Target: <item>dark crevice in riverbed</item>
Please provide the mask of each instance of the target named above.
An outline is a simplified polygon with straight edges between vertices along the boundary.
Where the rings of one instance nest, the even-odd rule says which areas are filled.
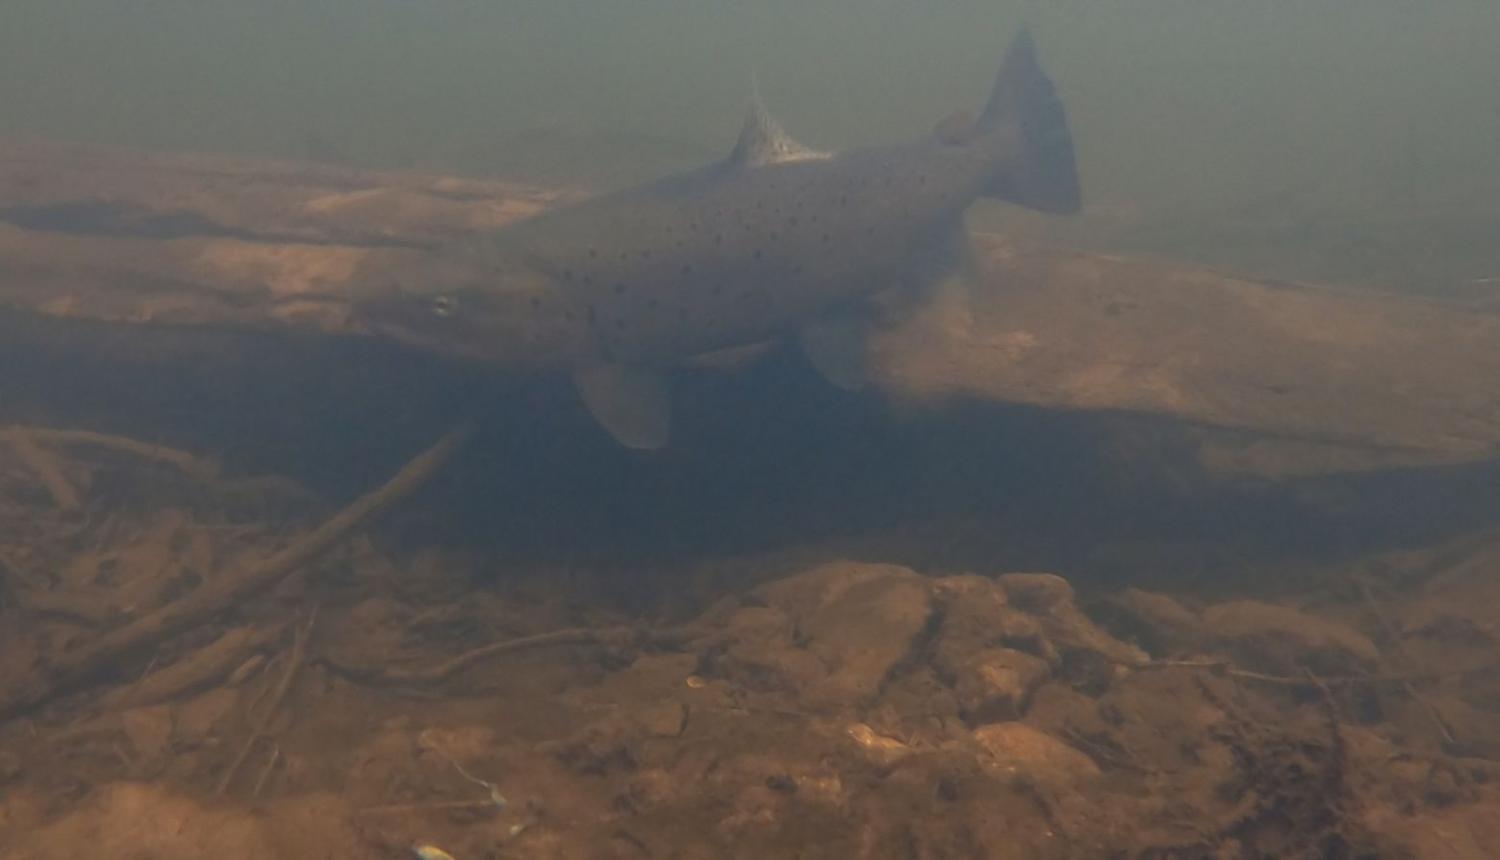
[[[484,546],[514,557],[588,561],[629,567],[713,555],[746,554],[814,543],[878,548],[885,558],[935,569],[1053,569],[1075,576],[1119,574],[1101,547],[1149,540],[1211,548],[1223,575],[1233,575],[1234,559],[1331,558],[1388,547],[1428,544],[1484,526],[1500,511],[1496,464],[1403,470],[1284,483],[1217,481],[1192,473],[1188,452],[1172,449],[1171,425],[1158,419],[965,403],[903,416],[876,395],[843,393],[826,385],[788,351],[734,376],[684,371],[673,381],[677,422],[671,447],[654,455],[621,450],[594,426],[562,378],[507,379],[359,340],[55,323],[41,318],[0,316],[0,395],[11,419],[67,423],[204,451],[244,474],[287,473],[337,501],[364,491],[460,419],[478,418],[480,435],[445,474],[387,525],[419,543]],[[1148,460],[1121,459],[1109,442],[1125,421],[1162,425],[1162,448]]]

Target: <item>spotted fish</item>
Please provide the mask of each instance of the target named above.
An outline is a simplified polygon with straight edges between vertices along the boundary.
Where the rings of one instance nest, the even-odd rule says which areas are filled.
[[[981,196],[1051,213],[1074,213],[1081,203],[1072,144],[1064,110],[1023,29],[1008,51],[988,100],[976,119],[962,115],[941,123],[931,136],[911,144],[825,153],[795,143],[756,98],[730,156],[699,170],[550,210],[496,232],[428,252],[414,263],[371,280],[355,297],[355,315],[367,330],[411,345],[512,368],[570,371],[585,404],[603,427],[627,447],[652,450],[667,444],[671,412],[663,371],[686,358],[795,335],[815,368],[842,387],[858,388],[864,376],[862,333],[872,295],[929,278],[963,235],[962,213]]]

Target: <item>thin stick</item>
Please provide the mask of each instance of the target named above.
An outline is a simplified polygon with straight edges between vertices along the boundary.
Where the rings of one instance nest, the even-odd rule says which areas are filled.
[[[1389,620],[1377,602],[1363,577],[1354,577],[1354,581],[1360,593],[1395,652],[1408,667],[1416,663],[1405,649],[1404,641],[1395,625]],[[1444,742],[1451,748],[1458,743],[1448,723],[1438,708],[1430,701],[1419,693],[1408,680],[1401,684],[1402,691],[1415,703],[1432,724]]]
[[[213,641],[163,667],[157,667],[154,673],[144,674],[132,687],[107,693],[99,702],[107,709],[146,706],[169,701],[187,692],[205,687],[229,675],[249,656],[281,636],[286,627],[277,624],[271,628],[244,626],[229,630]]]
[[[603,629],[571,628],[496,642],[463,653],[435,666],[415,669],[371,669],[327,663],[334,671],[359,681],[385,685],[423,685],[441,682],[467,667],[490,658],[539,647],[576,645],[626,645],[646,643],[669,646],[691,640],[702,633],[690,625],[683,628],[657,632],[651,632],[632,627],[619,627]]]
[[[1415,681],[1433,680],[1460,674],[1463,672],[1399,675],[1380,675],[1336,676],[1321,678],[1316,682],[1304,677],[1274,675],[1235,668],[1228,661],[1216,660],[1191,661],[1187,660],[1154,660],[1144,663],[1124,663],[1120,664],[1136,670],[1166,670],[1173,669],[1200,670],[1224,676],[1274,685],[1307,688],[1316,688],[1320,686],[1353,686],[1408,685]]]
[[[119,436],[89,431],[12,426],[10,433],[18,432],[36,439],[57,445],[84,445],[128,454],[153,461],[171,464],[185,473],[205,480],[215,477],[218,472],[218,465],[211,460],[180,450]]]
[[[423,803],[401,804],[367,807],[355,811],[360,815],[376,815],[409,814],[436,811],[453,811],[468,810],[496,812],[500,809],[492,800],[468,800],[466,801],[443,801]]]
[[[278,744],[273,741],[272,753],[254,785],[251,795],[252,801],[258,798],[264,786],[280,758],[280,749]]]
[[[121,662],[171,636],[206,621],[252,595],[272,587],[307,563],[311,562],[365,522],[407,496],[426,483],[472,433],[472,426],[464,425],[452,431],[406,465],[385,485],[353,502],[314,531],[253,567],[219,576],[179,600],[167,604],[62,656],[43,673],[31,675],[0,691],[0,721],[116,669]]]
[[[1347,758],[1347,748],[1340,727],[1340,721],[1336,701],[1328,685],[1304,665],[1303,671],[1308,680],[1314,684],[1318,690],[1325,714],[1334,758],[1329,783],[1326,787],[1335,798],[1342,796],[1347,792],[1344,782]]]
[[[222,778],[215,791],[216,797],[224,793],[248,757],[255,744],[263,739],[275,742],[268,734],[269,726],[305,659],[306,647],[318,614],[315,607],[306,625],[297,631],[287,666],[266,708],[240,752]]]

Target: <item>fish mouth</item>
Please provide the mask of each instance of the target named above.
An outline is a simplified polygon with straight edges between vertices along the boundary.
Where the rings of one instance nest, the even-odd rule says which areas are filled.
[[[412,323],[413,310],[395,301],[360,301],[351,308],[350,319],[354,333],[429,353],[472,362],[484,362],[490,357],[471,332],[446,325],[442,331],[436,331],[426,326]]]

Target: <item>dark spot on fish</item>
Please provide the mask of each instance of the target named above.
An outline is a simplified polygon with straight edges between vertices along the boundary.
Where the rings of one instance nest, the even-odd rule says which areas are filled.
[[[586,275],[583,279],[583,283],[587,286],[592,286],[594,282],[593,276]]]
[[[722,233],[720,233],[715,235],[714,241],[715,245],[722,245],[724,237]]]
[[[779,238],[779,233],[772,229],[769,233],[769,237],[773,242]]]
[[[563,277],[565,281],[571,282],[573,280],[574,274],[571,269],[564,269],[563,273]]]
[[[724,290],[724,285],[721,283],[715,283],[711,289],[712,293],[716,295],[722,294]]]
[[[588,254],[590,258],[597,258],[598,253],[596,248],[588,248]]]
[[[534,310],[538,310],[541,305],[541,301],[539,297],[532,297],[530,300],[530,307]]]
[[[831,234],[827,232],[824,232],[821,237],[821,241],[825,244],[830,243],[831,239]]]
[[[679,308],[678,310],[677,317],[679,321],[684,322],[688,319],[688,313],[686,308]]]
[[[625,321],[622,316],[615,319],[615,326],[617,330],[623,330],[625,327]]]
[[[848,194],[844,194],[839,196],[839,204],[842,206],[846,206],[848,203]]]
[[[622,282],[616,282],[613,286],[613,290],[616,295],[619,295],[624,293],[626,289],[626,284]]]
[[[793,216],[788,219],[788,225],[791,227],[797,227],[799,220],[796,216]]]
[[[683,265],[680,270],[680,274],[684,276],[691,275],[693,271],[693,267],[690,265]]]
[[[597,320],[596,308],[592,305],[589,305],[586,310],[586,316],[587,322],[591,325],[595,324]],[[571,320],[571,313],[569,316]]]
[[[755,260],[759,260],[763,257],[763,252],[760,248],[753,251],[753,257]]]
[[[619,255],[621,261],[627,260],[629,256],[628,252],[621,251]]]
[[[660,307],[660,300],[653,298],[648,301],[648,307],[654,310]]]
[[[641,258],[648,260],[652,258],[652,253],[649,249],[641,251]]]

